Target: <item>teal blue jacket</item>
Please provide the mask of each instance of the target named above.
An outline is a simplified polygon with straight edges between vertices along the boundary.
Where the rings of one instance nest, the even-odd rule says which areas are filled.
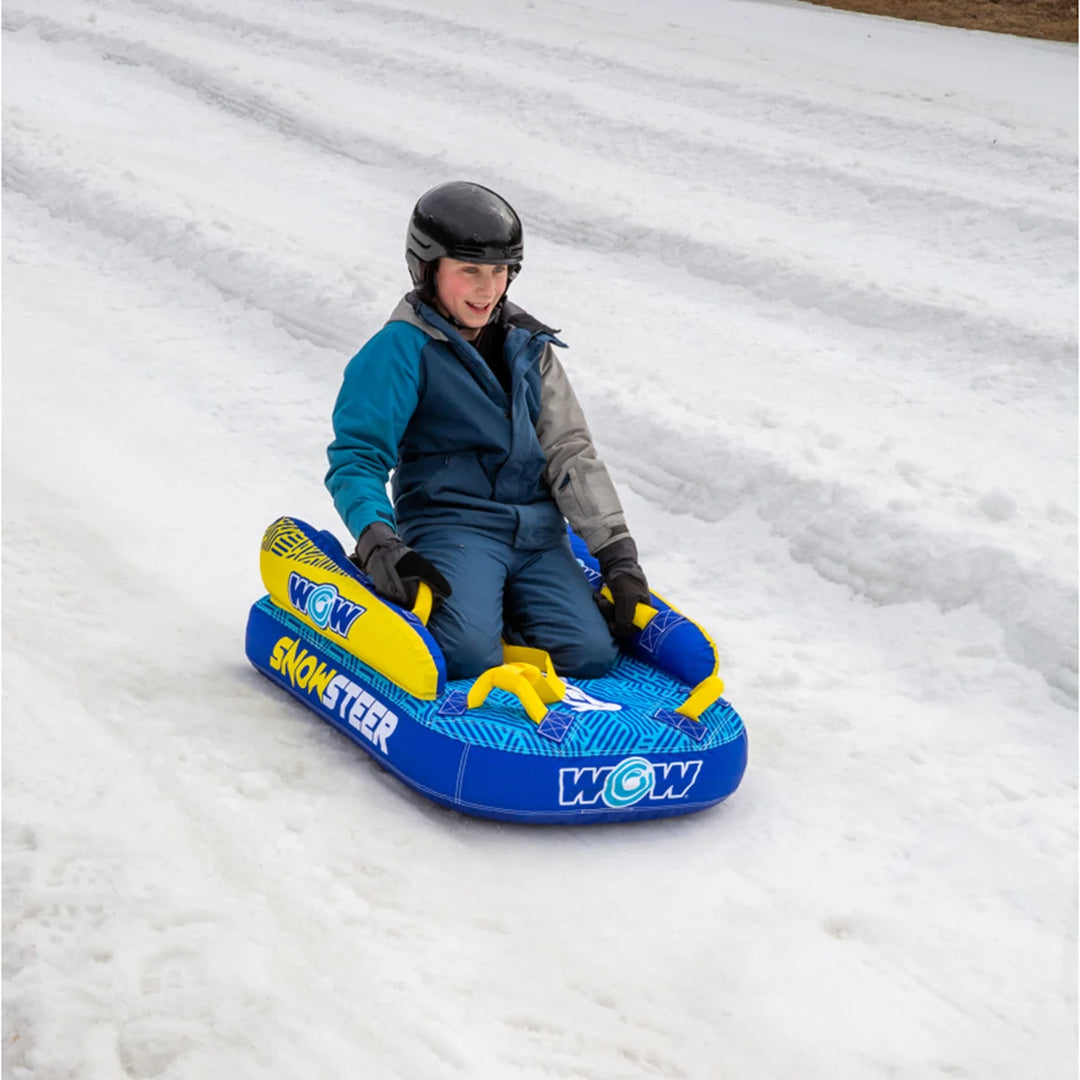
[[[478,528],[520,549],[545,548],[561,539],[567,518],[594,552],[626,531],[622,509],[604,466],[597,457],[585,420],[553,347],[562,345],[553,331],[508,301],[500,314],[506,329],[504,354],[511,377],[508,394],[481,356],[446,319],[412,293],[403,299],[387,322],[347,365],[333,415],[334,438],[329,447],[326,484],[349,531],[356,537],[374,520],[386,521],[411,545],[426,528],[450,525]],[[392,472],[393,507],[385,491]]]

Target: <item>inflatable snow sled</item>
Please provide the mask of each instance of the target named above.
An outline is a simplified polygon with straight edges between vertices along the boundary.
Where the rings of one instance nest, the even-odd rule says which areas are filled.
[[[547,823],[611,822],[683,815],[717,804],[736,790],[747,764],[747,739],[740,716],[723,697],[715,646],[701,629],[653,594],[653,609],[640,604],[635,622],[641,629],[625,644],[613,670],[601,679],[561,679],[544,651],[504,645],[504,663],[473,680],[447,681],[442,653],[425,626],[431,595],[423,588],[415,611],[406,611],[378,596],[333,535],[287,517],[273,523],[264,536],[259,564],[268,594],[251,607],[245,653],[256,668],[356,742],[405,783],[434,802],[470,814],[502,820]],[[574,551],[595,589],[601,585],[597,564],[573,533]]]

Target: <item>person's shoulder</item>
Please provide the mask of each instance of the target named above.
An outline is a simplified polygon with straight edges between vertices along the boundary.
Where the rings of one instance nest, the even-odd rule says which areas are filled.
[[[422,352],[431,339],[420,325],[405,316],[404,300],[394,310],[389,320],[373,334],[350,360],[347,371],[357,377],[367,378],[369,372],[385,372],[389,366],[414,368],[419,365]]]
[[[411,302],[412,293],[398,302],[387,321],[367,341],[357,355],[395,353],[419,353],[435,332],[419,315]]]
[[[427,304],[422,300],[417,291],[413,290],[402,298],[394,309],[383,329],[386,330],[395,328],[400,335],[403,326],[412,328],[412,332],[423,334],[426,338],[438,341],[448,340],[442,329],[431,322],[425,315],[433,314]]]
[[[436,332],[423,318],[418,310],[418,303],[415,293],[409,293],[398,302],[384,325],[373,337],[386,337],[392,339],[413,337],[418,333],[429,336]]]

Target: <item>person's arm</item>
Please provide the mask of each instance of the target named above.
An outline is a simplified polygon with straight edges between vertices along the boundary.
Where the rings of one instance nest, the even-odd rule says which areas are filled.
[[[604,547],[629,534],[621,502],[604,464],[599,458],[583,412],[564,369],[555,353],[554,347],[549,343],[540,359],[541,403],[536,432],[547,461],[544,478],[561,512],[592,553],[597,556]]]
[[[636,544],[630,534],[620,500],[604,464],[599,459],[585,417],[563,368],[549,343],[541,359],[541,408],[535,429],[548,462],[544,476],[563,515],[599,562],[602,576],[612,595],[612,601],[598,601],[615,637],[624,637],[634,632],[633,619],[638,604],[648,604],[651,597],[645,576],[639,564]]]
[[[394,514],[386,494],[386,482],[397,461],[399,445],[419,400],[421,380],[420,354],[425,341],[404,323],[391,322],[372,338],[348,364],[333,414],[334,439],[327,450],[330,466],[325,480],[340,514],[357,542],[354,559],[372,579],[377,592],[402,607],[413,608],[421,581],[431,586],[434,606],[451,596],[451,586],[431,563],[403,543],[397,535]]]
[[[333,413],[334,438],[327,449],[329,468],[324,480],[339,513],[354,539],[376,520],[396,528],[395,516],[386,493],[386,482],[397,461],[399,444],[420,398],[420,354],[423,344],[417,337],[417,331],[403,323],[390,323],[372,338],[348,364]]]

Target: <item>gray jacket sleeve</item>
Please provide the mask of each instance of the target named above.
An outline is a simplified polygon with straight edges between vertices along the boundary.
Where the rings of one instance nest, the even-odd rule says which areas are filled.
[[[586,420],[563,367],[549,342],[540,360],[541,402],[536,431],[547,461],[544,477],[563,515],[593,554],[628,533],[623,509],[605,465],[599,460]]]

